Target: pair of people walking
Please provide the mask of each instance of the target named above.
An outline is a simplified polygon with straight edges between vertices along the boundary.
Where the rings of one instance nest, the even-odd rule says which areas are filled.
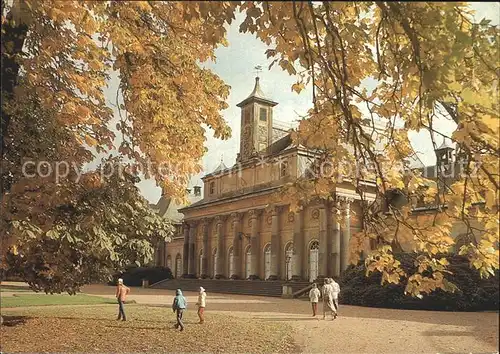
[[[337,318],[338,312],[338,296],[340,292],[340,287],[338,283],[331,278],[326,278],[323,286],[321,291],[317,288],[317,284],[313,282],[313,286],[309,293],[309,296],[312,307],[313,315],[314,318],[317,314],[317,309],[319,300],[322,296],[323,302],[323,319],[326,319],[327,312],[330,312],[332,316],[332,320]]]
[[[173,311],[176,315],[177,322],[174,327],[183,331],[185,326],[182,320],[183,314],[187,307],[187,301],[183,294],[181,289],[176,289],[176,295],[173,301],[172,307]],[[199,319],[199,323],[202,324],[204,323],[204,311],[206,304],[206,293],[204,288],[200,286],[199,291],[198,300],[196,304],[198,308],[198,312],[197,312]]]

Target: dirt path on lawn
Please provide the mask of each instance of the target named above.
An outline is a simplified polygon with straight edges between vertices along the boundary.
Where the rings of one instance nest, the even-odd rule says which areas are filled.
[[[477,353],[498,352],[498,330],[499,326],[498,313],[469,313],[380,309],[349,306],[341,306],[339,316],[335,321],[312,318],[309,302],[301,300],[238,295],[212,294],[208,293],[206,315],[208,321],[211,312],[264,321],[285,322],[293,328],[295,341],[301,352],[309,353],[454,353],[473,352]],[[130,298],[141,304],[148,304],[154,306],[170,306],[175,292],[168,290],[133,288]],[[113,296],[114,287],[93,285],[84,288],[84,292],[89,294]],[[192,292],[186,292],[189,309],[193,310],[198,295]]]

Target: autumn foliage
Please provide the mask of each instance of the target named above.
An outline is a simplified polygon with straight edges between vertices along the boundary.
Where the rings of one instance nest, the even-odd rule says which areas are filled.
[[[364,199],[363,180],[376,181],[381,197],[394,188],[436,207],[430,220],[421,224],[413,217],[410,204],[381,213],[378,203],[363,203],[364,230],[352,238],[352,260],[356,261],[364,239],[377,240],[378,247],[367,259],[367,269],[382,271],[384,281],[395,283],[408,276],[408,293],[417,294],[440,288],[454,290],[444,279],[448,271],[446,261],[435,256],[453,247],[452,228],[461,225],[472,241],[460,250],[485,277],[498,269],[499,210],[498,45],[499,30],[486,21],[474,22],[467,3],[419,2],[117,2],[95,2],[15,0],[8,5],[2,1],[2,104],[1,147],[2,160],[1,201],[7,216],[2,219],[2,231],[12,226],[14,221],[30,223],[46,234],[55,219],[49,211],[60,205],[77,203],[83,197],[73,190],[71,175],[61,183],[49,179],[23,177],[23,160],[69,161],[80,169],[95,156],[115,148],[128,160],[151,165],[151,176],[168,194],[181,198],[190,175],[199,172],[208,127],[216,137],[227,138],[230,132],[220,113],[227,106],[229,87],[214,73],[199,64],[213,58],[217,45],[227,45],[224,25],[232,23],[236,11],[243,11],[246,16],[239,30],[253,33],[270,46],[267,53],[282,69],[298,78],[292,89],[298,93],[307,85],[312,86],[314,106],[293,135],[295,141],[309,148],[323,150],[322,159],[337,167],[362,163],[374,168],[351,180],[356,192]],[[435,122],[443,117],[455,121],[456,129],[450,137],[467,163],[460,177],[432,180],[417,173],[408,174],[385,167],[400,163],[404,166],[415,152],[407,135],[412,131],[427,131],[435,148],[440,142]],[[318,178],[312,181],[298,180],[287,188],[284,200],[293,206],[310,197],[331,198],[338,178]],[[422,252],[415,274],[406,274],[392,255],[400,236],[411,241],[411,249]],[[119,112],[117,120],[102,91],[113,69],[120,79],[116,103]],[[1,234],[8,247],[19,242],[19,233]],[[87,188],[101,188],[89,173],[80,183]],[[375,89],[368,91],[363,84],[369,79],[376,81]],[[23,194],[13,209],[11,193]],[[383,123],[383,129],[375,135],[375,121]],[[375,148],[382,143],[383,152]]]

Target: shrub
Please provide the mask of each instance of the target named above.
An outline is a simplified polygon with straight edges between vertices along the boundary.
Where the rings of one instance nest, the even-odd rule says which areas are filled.
[[[363,306],[389,308],[432,310],[457,311],[482,311],[499,309],[499,275],[497,270],[496,275],[486,279],[481,279],[478,271],[469,267],[468,261],[465,257],[457,255],[445,255],[450,264],[448,268],[453,274],[447,274],[446,278],[457,286],[459,290],[453,293],[445,292],[439,289],[430,294],[425,295],[421,300],[404,294],[406,280],[397,285],[391,284],[380,285],[381,275],[378,271],[366,277],[366,269],[363,263],[347,268],[341,276],[339,281],[341,288],[339,301],[344,304]],[[418,255],[405,253],[403,254],[395,254],[395,258],[399,260],[403,269],[409,274],[413,274],[416,269],[414,262]]]
[[[128,269],[122,273],[118,273],[114,275],[112,280],[107,284],[112,285],[116,285],[118,278],[122,278],[126,286],[142,286],[142,282],[144,279],[148,280],[150,285],[163,280],[168,279],[172,279],[173,277],[171,270],[167,267],[161,267],[132,267]]]

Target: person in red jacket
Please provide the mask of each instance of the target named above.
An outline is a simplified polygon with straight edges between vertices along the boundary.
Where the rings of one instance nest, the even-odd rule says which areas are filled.
[[[121,320],[126,321],[126,316],[124,311],[124,307],[123,305],[126,300],[126,296],[129,294],[130,290],[128,287],[123,284],[123,279],[119,278],[118,281],[116,292],[116,297],[118,301],[119,307],[119,312],[117,320]]]

